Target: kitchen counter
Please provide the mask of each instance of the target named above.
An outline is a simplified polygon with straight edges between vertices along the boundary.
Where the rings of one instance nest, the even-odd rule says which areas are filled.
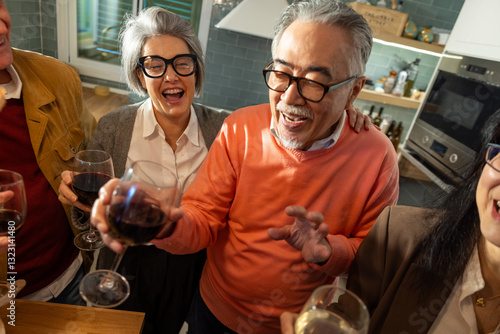
[[[108,96],[104,96],[96,95],[93,88],[83,87],[83,92],[84,102],[86,107],[93,115],[97,121],[103,116],[108,113],[122,106],[131,103],[127,95],[110,92]]]

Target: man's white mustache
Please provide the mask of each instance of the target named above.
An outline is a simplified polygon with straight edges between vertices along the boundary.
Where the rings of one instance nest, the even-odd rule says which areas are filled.
[[[308,107],[301,106],[297,106],[289,105],[282,101],[280,101],[277,105],[276,107],[280,112],[295,116],[311,118],[315,117],[314,116],[307,108]]]

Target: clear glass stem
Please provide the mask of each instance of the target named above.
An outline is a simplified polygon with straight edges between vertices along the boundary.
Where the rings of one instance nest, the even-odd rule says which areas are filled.
[[[96,235],[95,230],[91,222],[89,221],[90,226],[89,227],[89,231],[87,237],[87,241],[91,243],[98,241]]]
[[[127,245],[123,245],[124,248],[123,248],[122,252],[118,253],[117,253],[111,266],[110,271],[117,272],[117,270],[126,251],[128,246]]]
[[[102,279],[99,285],[99,289],[102,291],[111,291],[116,288],[118,282],[116,280],[116,276],[113,276],[113,272],[117,274],[117,270],[127,248],[125,244],[122,252],[116,254],[109,272]]]

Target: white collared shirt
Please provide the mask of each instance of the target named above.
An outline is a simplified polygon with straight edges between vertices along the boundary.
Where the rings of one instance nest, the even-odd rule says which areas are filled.
[[[20,99],[22,90],[22,83],[18,74],[12,65],[6,68],[7,71],[10,75],[12,80],[8,83],[4,84],[2,84],[3,87],[6,91],[5,98],[6,100],[11,99]]]
[[[313,143],[307,151],[311,151],[321,149],[326,149],[332,147],[337,141],[341,134],[344,124],[347,115],[345,110],[344,110],[339,120],[336,128],[333,133],[329,136],[323,139],[321,139]],[[281,141],[278,135],[275,122],[273,116],[271,119],[270,133],[278,140]]]
[[[478,333],[475,313],[472,296],[477,292],[483,289],[485,285],[481,270],[478,251],[476,246],[461,279],[456,282],[455,286],[429,331],[428,334],[448,333],[461,334]],[[500,333],[500,323],[498,328],[492,333]]]
[[[165,139],[165,133],[158,123],[153,112],[151,99],[147,99],[138,109],[131,140],[131,145],[127,157],[127,167],[134,161],[141,160],[149,160],[160,164],[166,167],[177,176],[180,190],[182,194],[193,180],[201,164],[205,158],[208,152],[193,106],[191,106],[189,123],[184,131],[177,141],[177,148],[175,152]]]

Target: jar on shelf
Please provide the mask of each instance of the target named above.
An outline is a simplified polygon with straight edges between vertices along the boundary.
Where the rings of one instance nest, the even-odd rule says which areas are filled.
[[[420,41],[429,43],[433,42],[434,38],[434,34],[431,28],[432,27],[424,27],[420,28],[417,38]]]

